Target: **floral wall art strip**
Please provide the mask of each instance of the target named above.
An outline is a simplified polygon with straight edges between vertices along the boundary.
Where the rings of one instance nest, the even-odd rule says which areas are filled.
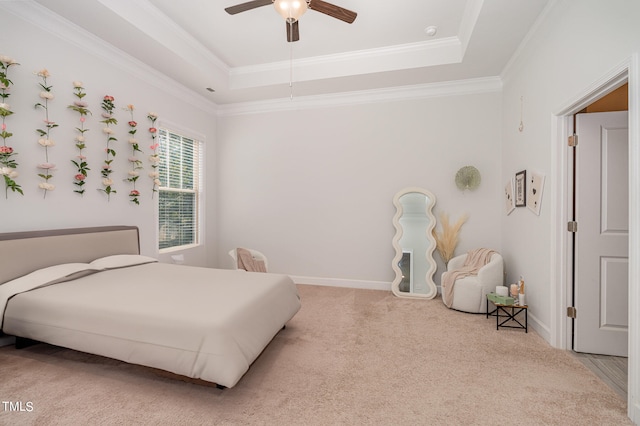
[[[77,132],[75,139],[75,145],[78,150],[78,155],[71,161],[76,168],[76,173],[73,182],[76,187],[73,192],[83,195],[85,191],[84,185],[86,184],[87,173],[90,169],[86,158],[83,151],[86,147],[86,140],[85,133],[90,130],[85,127],[86,116],[92,113],[88,108],[88,104],[83,99],[86,95],[81,81],[73,81],[74,95],[77,99],[73,104],[67,107],[78,113],[80,116],[79,120],[80,122],[79,126],[75,128]]]
[[[102,131],[107,137],[105,151],[106,157],[101,171],[103,188],[98,189],[107,194],[108,202],[110,199],[110,195],[117,192],[113,187],[113,181],[110,176],[113,171],[111,166],[114,158],[116,155],[116,151],[111,147],[111,143],[118,140],[113,136],[114,132],[110,125],[117,125],[117,119],[112,115],[115,108],[114,97],[109,95],[103,97],[102,106],[103,111],[102,116],[105,119],[101,121],[105,126]]]
[[[143,169],[141,160],[135,155],[139,152],[142,153],[135,135],[137,131],[137,123],[134,119],[134,105],[130,104],[124,109],[130,113],[130,121],[128,122],[129,128],[129,141],[132,151],[132,155],[128,158],[131,168],[128,173],[128,177],[126,180],[132,184],[132,188],[129,193],[130,201],[137,205],[141,204],[139,202],[140,193],[136,188],[136,182],[138,179],[140,174],[139,170]]]
[[[19,65],[15,60],[7,56],[0,55],[0,115],[2,119],[0,134],[2,138],[2,144],[0,147],[0,174],[3,178],[5,183],[5,197],[8,198],[8,191],[16,192],[23,195],[23,191],[21,187],[14,179],[18,176],[17,167],[18,165],[14,158],[17,154],[12,147],[7,145],[7,139],[14,135],[7,130],[6,118],[13,114],[10,106],[7,102],[10,95],[9,88],[13,83],[8,77],[8,71],[11,66]]]
[[[44,198],[46,198],[47,192],[55,190],[55,186],[48,181],[53,178],[53,171],[56,165],[49,161],[49,149],[56,144],[51,137],[51,131],[58,126],[55,122],[50,120],[49,113],[49,101],[53,100],[54,96],[51,90],[53,86],[47,85],[47,78],[51,76],[47,69],[42,70],[35,73],[42,81],[39,85],[41,89],[39,96],[42,101],[35,104],[35,108],[41,108],[45,111],[44,128],[40,128],[36,129],[40,137],[38,143],[45,149],[45,162],[37,165],[37,168],[42,171],[38,174],[44,181],[37,186],[44,191]]]
[[[152,198],[157,191],[160,184],[159,173],[158,169],[159,165],[160,159],[158,152],[157,151],[160,144],[156,142],[157,132],[157,128],[155,127],[155,123],[157,119],[157,114],[153,112],[149,112],[147,116],[151,123],[151,127],[148,129],[151,136],[152,142],[150,149],[152,150],[152,154],[149,158],[151,165],[152,170],[149,174],[149,176],[152,180],[153,183],[152,188]]]

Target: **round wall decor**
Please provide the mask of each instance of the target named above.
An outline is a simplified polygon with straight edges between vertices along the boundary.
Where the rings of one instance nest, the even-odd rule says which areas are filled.
[[[458,188],[462,190],[474,190],[479,186],[481,179],[480,173],[476,167],[470,166],[464,166],[458,170],[455,177],[455,181]]]

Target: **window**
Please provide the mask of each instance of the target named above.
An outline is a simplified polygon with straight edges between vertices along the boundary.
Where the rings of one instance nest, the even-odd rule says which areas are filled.
[[[164,129],[159,129],[158,133],[160,162],[158,167],[160,181],[159,190],[159,250],[198,244],[199,222],[199,162],[200,142],[178,135]]]

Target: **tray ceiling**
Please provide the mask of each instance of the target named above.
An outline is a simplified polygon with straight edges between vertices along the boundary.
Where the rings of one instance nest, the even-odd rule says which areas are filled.
[[[287,43],[285,22],[270,5],[234,15],[227,14],[223,9],[247,0],[64,0],[35,0],[38,4],[105,41],[218,105],[287,98],[295,91],[295,96],[313,96],[498,76],[550,0],[407,0],[403,1],[363,0],[336,0],[331,3],[356,12],[358,16],[352,25],[310,9],[299,19],[300,42]],[[427,35],[426,30],[430,26],[437,26],[436,36]]]

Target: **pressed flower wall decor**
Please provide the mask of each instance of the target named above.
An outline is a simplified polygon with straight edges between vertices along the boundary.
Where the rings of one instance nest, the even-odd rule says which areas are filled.
[[[157,114],[153,112],[149,112],[147,116],[151,123],[151,127],[148,129],[152,139],[152,143],[150,147],[152,153],[149,159],[151,166],[152,170],[149,175],[153,182],[152,191],[152,198],[157,191],[160,184],[159,174],[158,170],[160,159],[159,155],[157,152],[159,145],[156,141],[157,133],[157,128],[155,127],[155,123],[157,119]]]
[[[88,103],[82,100],[86,95],[83,87],[83,83],[79,81],[73,81],[74,95],[77,99],[73,104],[67,107],[80,114],[80,125],[76,127],[77,135],[75,138],[75,145],[78,150],[78,154],[72,162],[76,168],[76,173],[73,182],[76,187],[73,191],[83,196],[85,190],[84,186],[86,182],[87,173],[90,169],[83,151],[86,147],[86,140],[85,133],[90,130],[85,127],[86,116],[92,112],[88,109]]]
[[[54,96],[51,90],[52,86],[47,86],[47,78],[51,76],[47,69],[42,70],[35,73],[42,81],[39,85],[41,89],[39,96],[42,101],[35,104],[35,108],[41,108],[45,111],[44,128],[36,129],[40,137],[38,143],[45,149],[45,162],[37,165],[37,168],[42,171],[37,175],[45,180],[38,185],[40,189],[43,189],[45,199],[48,192],[55,190],[55,186],[48,181],[53,178],[53,171],[55,168],[55,164],[49,162],[49,148],[53,147],[55,143],[51,137],[51,131],[58,126],[55,122],[50,120],[49,113],[49,101],[53,100]]]
[[[103,132],[107,138],[105,151],[106,157],[101,171],[103,188],[98,189],[107,194],[107,199],[110,200],[110,195],[117,192],[113,187],[113,181],[110,176],[113,171],[111,167],[113,159],[116,155],[115,149],[111,148],[110,143],[118,140],[113,136],[114,130],[109,126],[113,125],[117,125],[117,119],[112,115],[115,108],[114,97],[109,95],[103,97],[102,106],[103,111],[102,116],[105,119],[101,121],[105,126]]]
[[[142,161],[135,155],[139,152],[142,153],[137,140],[135,137],[137,130],[137,123],[134,119],[134,105],[130,104],[124,109],[130,113],[130,121],[128,122],[129,128],[129,139],[128,141],[132,150],[132,155],[128,158],[131,168],[128,173],[128,178],[125,180],[132,184],[132,188],[129,193],[130,201],[138,205],[140,204],[139,201],[140,193],[136,188],[136,181],[138,180],[140,172],[139,172],[142,168]]]
[[[7,144],[7,139],[14,135],[9,131],[6,122],[7,117],[13,114],[10,106],[7,102],[10,96],[9,89],[13,83],[8,77],[8,72],[9,68],[19,64],[13,59],[7,56],[0,55],[0,117],[2,117],[2,121],[0,129],[0,137],[2,137],[2,144],[0,147],[0,174],[3,178],[5,183],[5,197],[8,198],[8,191],[16,192],[23,195],[23,191],[21,187],[15,180],[18,175],[17,168],[18,165],[14,158],[17,154],[13,148]]]
[[[118,121],[114,96],[108,95],[102,96],[100,127],[105,138],[104,157],[100,167],[94,165],[90,168],[86,155],[91,146],[87,138],[91,127],[89,117],[92,113],[82,81],[72,81],[73,97],[66,107],[70,111],[68,127],[75,129],[67,137],[72,140],[75,148],[68,146],[70,151],[66,154],[74,168],[69,168],[65,184],[81,197],[85,194],[92,169],[99,168],[101,177],[97,190],[106,194],[107,201],[111,201],[111,194],[117,194],[113,176],[118,138],[116,134]],[[44,199],[51,197],[50,192],[60,188],[60,184],[56,184],[57,170],[54,157],[58,150],[52,148],[57,145],[54,139],[55,129],[63,124],[54,121],[56,105],[52,82],[54,78],[47,68],[32,73],[36,76],[39,90],[37,102],[33,105],[37,115],[44,114],[37,121],[44,124],[34,126],[38,136],[37,143],[44,152],[31,158],[30,167],[36,167],[38,178],[38,189],[42,190]],[[159,170],[160,162],[158,136],[156,125],[157,115],[150,111],[146,116],[151,125],[142,127],[148,130],[143,138],[150,137],[151,141],[150,147],[149,166],[145,164],[145,151],[137,138],[139,123],[135,120],[136,108],[131,103],[123,109],[128,113],[128,142],[131,150],[128,159],[129,166],[122,178],[128,185],[128,201],[140,206],[143,194],[147,192],[145,183],[140,190],[140,177],[147,172],[143,169],[150,168],[148,175],[152,180],[151,199],[158,192],[161,184]],[[5,198],[9,197],[9,191],[24,195],[23,189],[17,181],[18,173],[17,150],[9,144],[14,134],[10,128],[15,107],[12,111],[9,101],[13,84],[9,76],[12,67],[20,64],[10,57],[0,54],[0,175],[5,184]]]

